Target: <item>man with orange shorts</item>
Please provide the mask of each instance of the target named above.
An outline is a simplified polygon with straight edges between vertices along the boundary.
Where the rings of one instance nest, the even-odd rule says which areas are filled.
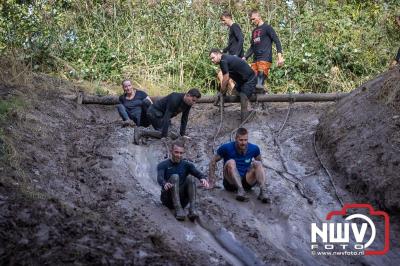
[[[272,64],[272,42],[275,43],[278,55],[277,65],[281,67],[284,63],[284,59],[282,53],[282,49],[280,41],[276,33],[272,27],[264,22],[261,17],[257,9],[250,12],[249,16],[252,24],[257,27],[252,31],[251,40],[251,45],[243,58],[243,59],[247,60],[253,54],[254,61],[251,65],[251,67],[257,76],[256,92],[264,92],[264,86],[265,78],[268,77],[269,71]]]

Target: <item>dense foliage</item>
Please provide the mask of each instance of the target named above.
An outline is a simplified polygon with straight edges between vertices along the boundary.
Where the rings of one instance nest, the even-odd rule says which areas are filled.
[[[215,68],[208,58],[208,50],[213,47],[225,47],[227,39],[227,30],[220,25],[219,16],[223,10],[230,10],[234,16],[234,20],[240,24],[246,36],[245,49],[249,47],[249,39],[252,27],[247,16],[248,10],[259,8],[265,20],[275,28],[282,42],[286,62],[283,68],[272,67],[269,83],[273,92],[324,92],[350,90],[363,81],[386,69],[390,60],[395,54],[400,42],[400,29],[396,28],[394,17],[400,10],[400,1],[313,0],[261,1],[201,1],[155,0],[151,1],[95,0],[90,1],[74,0],[4,0],[0,5],[0,52],[23,60],[38,71],[53,72],[70,78],[119,83],[123,78],[131,77],[140,85],[149,88],[153,94],[165,93],[171,90],[184,90],[189,87],[196,86],[207,91],[215,88]]]

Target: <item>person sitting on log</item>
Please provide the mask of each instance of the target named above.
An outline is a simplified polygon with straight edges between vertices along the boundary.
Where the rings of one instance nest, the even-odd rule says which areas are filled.
[[[180,131],[180,136],[184,136],[185,134],[189,113],[191,108],[196,101],[201,98],[201,94],[199,90],[195,88],[191,88],[187,93],[180,93],[174,92],[162,98],[151,105],[147,112],[147,118],[155,130],[136,128],[134,136],[134,143],[138,145],[142,136],[157,138],[167,137],[168,136],[175,140],[178,137],[173,131],[167,132],[171,123],[171,119],[180,113],[182,113]]]
[[[132,125],[132,120],[134,123],[134,125],[147,127],[151,124],[147,120],[147,109],[152,105],[152,101],[146,92],[137,89],[133,87],[130,80],[124,80],[122,83],[122,87],[125,93],[119,97],[119,103],[117,107],[118,112],[123,121],[123,126],[128,126]]]
[[[181,221],[185,220],[185,214],[184,209],[189,203],[189,211],[188,218],[193,221],[198,217],[198,214],[196,206],[196,187],[195,178],[199,179],[203,187],[208,188],[209,185],[206,176],[199,171],[192,163],[184,159],[183,160],[184,148],[183,143],[175,142],[171,149],[171,158],[160,162],[157,166],[157,181],[161,187],[161,192],[160,199],[163,204],[164,205],[171,209],[175,209],[175,215],[176,219]]]
[[[269,203],[270,201],[266,194],[266,177],[262,162],[260,150],[258,146],[248,142],[248,131],[244,128],[239,128],[236,132],[235,141],[224,144],[219,147],[210,162],[209,167],[210,188],[214,187],[216,180],[215,170],[217,162],[224,158],[223,175],[223,186],[228,191],[236,191],[236,199],[239,201],[247,201],[248,199],[245,192],[251,190],[254,185],[258,184],[260,188],[258,199],[263,203]]]

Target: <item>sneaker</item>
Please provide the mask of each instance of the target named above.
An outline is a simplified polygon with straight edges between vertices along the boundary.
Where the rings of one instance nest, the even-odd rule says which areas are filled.
[[[258,198],[262,203],[269,203],[272,201],[267,197],[266,192],[266,188],[260,188],[260,192]]]
[[[198,218],[199,216],[199,215],[196,209],[189,209],[189,212],[188,217],[192,222]]]
[[[175,218],[179,221],[184,221],[185,219],[185,213],[183,209],[181,208],[177,209],[175,211]]]
[[[239,188],[237,192],[236,199],[236,200],[241,201],[248,201],[249,199],[246,195],[246,194],[243,188]]]
[[[130,121],[128,120],[124,120],[126,121],[122,121],[122,127],[126,127],[130,126]]]

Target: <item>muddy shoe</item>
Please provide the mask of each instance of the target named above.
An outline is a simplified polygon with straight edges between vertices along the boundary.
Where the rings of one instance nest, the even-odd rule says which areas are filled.
[[[258,198],[262,203],[269,203],[271,202],[269,198],[267,196],[266,189],[265,187],[261,188],[260,186],[260,192]]]
[[[122,127],[129,127],[131,125],[131,121],[127,120],[123,121],[122,122]]]
[[[188,216],[189,220],[193,221],[192,222],[196,220],[199,216],[199,214],[197,210],[195,209],[189,209],[189,213]]]
[[[260,84],[257,84],[256,87],[256,92],[261,91],[259,90],[264,90],[264,85]]]
[[[185,215],[186,217],[184,210],[181,208],[179,208],[175,210],[175,218],[179,221],[184,221],[185,219]]]
[[[236,199],[236,200],[241,201],[248,201],[249,199],[246,195],[246,194],[243,188],[239,188],[237,192]]]
[[[177,132],[171,131],[168,133],[168,135],[172,140],[176,140],[179,136],[179,134],[175,133]]]
[[[266,94],[266,89],[265,91],[264,86],[263,86],[259,88],[256,87],[255,93],[258,94]]]
[[[134,133],[134,144],[139,145],[140,145],[140,139],[142,135],[142,130],[140,128],[136,127]]]

